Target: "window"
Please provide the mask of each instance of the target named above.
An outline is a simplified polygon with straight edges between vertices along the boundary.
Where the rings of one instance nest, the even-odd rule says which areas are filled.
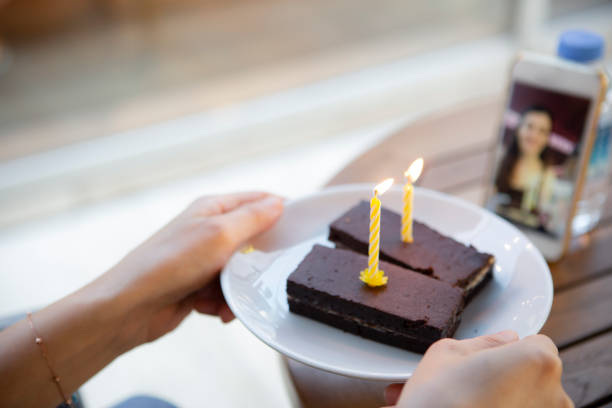
[[[8,159],[164,120],[284,89],[401,57],[509,30],[513,2],[477,0],[450,0],[431,2],[388,0],[373,2],[366,0],[337,0],[289,1],[267,0],[200,1],[123,0],[93,2],[65,1],[58,11],[41,1],[23,0],[0,9],[0,32],[4,32],[4,47],[10,56],[0,80],[0,93],[4,102],[0,111],[1,159]]]
[[[526,47],[550,53],[559,31],[576,23],[581,26],[597,24],[612,44],[612,1],[526,0],[443,0],[432,2],[397,0],[312,0],[307,2],[296,0],[60,0],[51,7],[41,0],[19,0],[0,5],[0,225],[213,168],[267,152],[333,137],[343,131],[375,126],[487,92],[502,92],[507,63],[518,47]]]

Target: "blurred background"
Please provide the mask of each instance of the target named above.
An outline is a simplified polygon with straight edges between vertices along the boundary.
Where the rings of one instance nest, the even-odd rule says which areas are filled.
[[[363,0],[53,0],[0,0],[0,316],[20,312],[55,300],[96,277],[198,195],[244,189],[267,189],[292,198],[318,188],[353,158],[399,127],[418,117],[475,100],[499,98],[507,86],[509,65],[518,50],[524,49],[553,54],[560,31],[571,28],[586,28],[602,34],[612,52],[612,0],[441,0],[433,2],[398,0],[367,1]],[[234,322],[217,337],[202,339],[202,333],[219,332],[220,323],[190,317],[180,331],[119,359],[83,387],[85,401],[92,406],[106,406],[138,391],[161,395],[182,406],[199,406],[204,393],[210,402],[223,406],[287,406],[291,398],[279,367],[267,362],[278,357]],[[148,367],[162,365],[175,374],[171,384],[163,374]],[[227,352],[229,361],[205,353],[216,346]],[[248,384],[251,393],[232,393],[236,384]],[[242,366],[241,374],[227,368],[234,365]]]
[[[45,0],[0,1],[0,225],[9,224],[130,191],[283,150],[337,137],[344,133],[399,120],[484,95],[499,93],[506,85],[508,63],[518,48],[553,52],[559,31],[569,27],[588,27],[610,38],[612,2],[599,0],[545,0],[527,1],[445,0],[433,2],[386,0],[376,3],[359,0],[300,1],[126,0],[56,0],[51,8]]]

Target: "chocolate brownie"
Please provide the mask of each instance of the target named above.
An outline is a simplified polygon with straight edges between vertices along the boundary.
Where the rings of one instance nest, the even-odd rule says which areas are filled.
[[[361,336],[405,349],[422,353],[434,342],[440,338],[452,336],[460,321],[460,316],[464,303],[462,291],[419,273],[385,262],[380,262],[380,267],[389,279],[387,285],[374,288],[365,285],[359,278],[359,274],[367,265],[367,257],[349,250],[330,248],[316,244],[287,280],[287,293],[290,311]]]
[[[415,220],[413,224],[414,243],[404,243],[401,239],[401,215],[382,207],[381,218],[380,259],[414,270],[462,289],[467,301],[491,279],[495,259],[492,255],[480,252],[472,246],[467,246],[449,237],[443,235],[426,225]],[[364,254],[368,252],[369,204],[363,200],[334,221],[330,227],[329,239],[336,243],[338,247],[345,247]]]

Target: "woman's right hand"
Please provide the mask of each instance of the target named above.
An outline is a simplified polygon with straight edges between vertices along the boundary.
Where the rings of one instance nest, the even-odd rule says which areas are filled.
[[[573,403],[562,388],[561,381],[562,365],[556,346],[548,337],[541,335],[530,336],[520,340],[514,331],[504,331],[494,335],[482,336],[465,340],[444,339],[435,343],[428,349],[413,376],[402,389],[402,384],[393,384],[386,389],[387,404],[394,404],[398,407],[495,407],[499,408],[510,407],[574,407]]]

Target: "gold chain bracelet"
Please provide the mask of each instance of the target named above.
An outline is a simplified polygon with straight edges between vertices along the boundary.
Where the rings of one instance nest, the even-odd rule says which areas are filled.
[[[40,336],[35,327],[32,318],[31,313],[27,313],[27,319],[32,330],[35,336],[35,343],[39,348],[52,377],[51,378],[55,385],[65,404],[71,407],[73,406],[71,398],[67,398],[60,384],[60,378],[54,370],[49,360],[48,355],[46,344],[44,342],[42,337]]]

